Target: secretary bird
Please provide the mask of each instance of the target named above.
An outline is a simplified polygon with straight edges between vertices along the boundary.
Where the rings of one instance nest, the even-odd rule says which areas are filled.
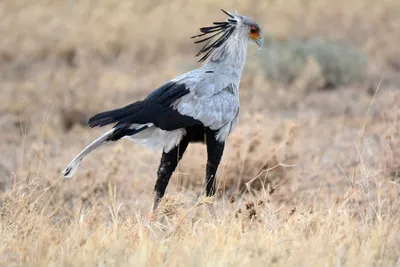
[[[259,25],[249,18],[238,13],[234,15],[222,10],[228,17],[225,22],[214,22],[213,26],[200,28],[201,33],[192,37],[199,40],[194,43],[205,43],[196,56],[201,56],[199,62],[207,62],[202,67],[192,70],[169,81],[148,95],[144,100],[136,102],[121,108],[97,114],[88,120],[90,127],[103,126],[111,124],[115,124],[113,128],[96,139],[75,157],[62,173],[64,177],[71,178],[74,174],[83,158],[95,149],[106,143],[128,137],[135,142],[148,147],[163,150],[154,189],[155,194],[153,206],[153,212],[164,195],[171,176],[175,170],[189,143],[201,142],[207,145],[206,184],[205,189],[206,196],[213,196],[216,191],[216,174],[223,152],[226,138],[234,129],[238,123],[240,106],[239,99],[239,86],[249,41],[254,41],[260,48],[263,42]]]

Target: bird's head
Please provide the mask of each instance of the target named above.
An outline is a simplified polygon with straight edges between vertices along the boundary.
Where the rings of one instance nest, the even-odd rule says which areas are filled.
[[[243,33],[244,34],[245,34],[260,47],[262,46],[263,42],[262,34],[260,26],[253,20],[252,19],[245,16],[237,15],[235,16],[241,20],[241,25]]]
[[[212,26],[199,28],[202,33],[191,37],[192,38],[197,38],[204,37],[199,40],[195,41],[195,43],[205,43],[196,56],[202,55],[202,58],[198,61],[200,62],[204,61],[212,54],[214,50],[220,47],[235,34],[240,38],[247,39],[254,41],[260,48],[263,43],[263,39],[261,35],[261,29],[257,23],[252,19],[237,13],[234,15],[224,10],[222,10],[228,17],[225,22],[214,22]]]

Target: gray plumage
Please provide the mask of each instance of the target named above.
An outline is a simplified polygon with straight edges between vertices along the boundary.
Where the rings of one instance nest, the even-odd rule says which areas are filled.
[[[159,171],[159,175],[155,189],[159,200],[163,195],[169,179],[177,164],[176,158],[180,152],[177,148],[182,147],[180,159],[189,142],[204,142],[204,135],[208,134],[212,140],[207,141],[209,157],[215,155],[212,164],[207,167],[207,183],[215,180],[215,173],[222,155],[225,140],[235,128],[239,121],[240,102],[239,97],[239,86],[249,41],[252,40],[260,46],[262,44],[261,31],[259,27],[253,20],[238,14],[234,15],[224,11],[229,17],[226,22],[215,22],[214,26],[201,28],[202,34],[197,35],[192,38],[205,38],[195,43],[205,43],[197,55],[202,57],[200,61],[207,61],[203,66],[179,76],[168,82],[153,92],[145,99],[122,108],[97,114],[89,120],[90,127],[101,126],[116,123],[112,129],[94,141],[80,153],[74,159],[63,172],[64,177],[70,177],[74,174],[82,159],[93,150],[105,143],[127,137],[139,144],[152,148],[164,150]],[[207,194],[213,194],[215,185],[213,181],[213,186],[207,186]]]
[[[177,109],[179,113],[192,117],[202,122],[204,126],[210,127],[213,130],[218,130],[217,139],[223,142],[233,130],[239,121],[240,100],[239,99],[239,85],[245,60],[249,40],[248,35],[247,25],[254,23],[252,20],[243,16],[237,15],[233,17],[237,20],[237,28],[228,41],[212,54],[208,62],[201,67],[179,76],[171,81],[179,83],[184,83],[191,92],[178,100],[173,104],[173,108]],[[154,126],[147,129],[140,134],[140,139],[138,135],[129,137],[135,142],[157,149],[161,148],[166,152],[170,151],[179,141],[185,133],[183,129],[176,130],[172,133],[161,130]]]

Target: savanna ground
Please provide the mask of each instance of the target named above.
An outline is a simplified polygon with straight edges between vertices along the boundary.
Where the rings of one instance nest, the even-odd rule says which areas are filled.
[[[400,2],[396,0],[373,0],[333,1],[329,0],[201,1],[122,1],[2,0],[0,4],[0,77],[1,82],[0,129],[0,266],[7,266],[306,266],[400,266],[400,18]],[[191,145],[169,185],[167,196],[154,216],[149,216],[152,194],[160,152],[145,149],[126,140],[99,149],[86,158],[72,181],[61,178],[60,172],[79,151],[105,129],[88,129],[85,122],[94,113],[121,106],[140,99],[162,83],[198,65],[194,56],[197,48],[188,37],[196,33],[198,28],[225,18],[219,9],[236,10],[254,18],[263,29],[266,41],[264,49],[258,51],[255,45],[250,46],[241,86],[241,124],[229,138],[218,176],[219,195],[214,200],[201,197],[206,157],[203,145]],[[215,220],[209,215],[206,204],[213,201],[217,214]]]

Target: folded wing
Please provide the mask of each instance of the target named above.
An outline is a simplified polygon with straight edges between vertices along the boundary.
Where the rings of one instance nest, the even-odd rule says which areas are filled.
[[[153,92],[145,99],[126,106],[122,108],[100,113],[90,118],[89,123],[90,127],[101,127],[106,125],[115,123],[116,133],[112,140],[116,140],[124,136],[131,135],[138,132],[137,129],[144,129],[151,125],[153,125],[163,130],[170,131],[182,128],[189,127],[201,124],[201,122],[190,116],[182,114],[172,107],[172,104],[186,95],[190,93],[185,84],[183,84],[172,82],[168,82]]]
[[[188,116],[201,122],[204,126],[209,127],[213,130],[218,130],[233,123],[239,112],[240,105],[238,96],[234,92],[234,90],[231,84],[224,89],[219,91],[215,94],[210,96],[206,95],[199,97],[194,94],[187,94],[173,104],[174,106],[180,114]]]

